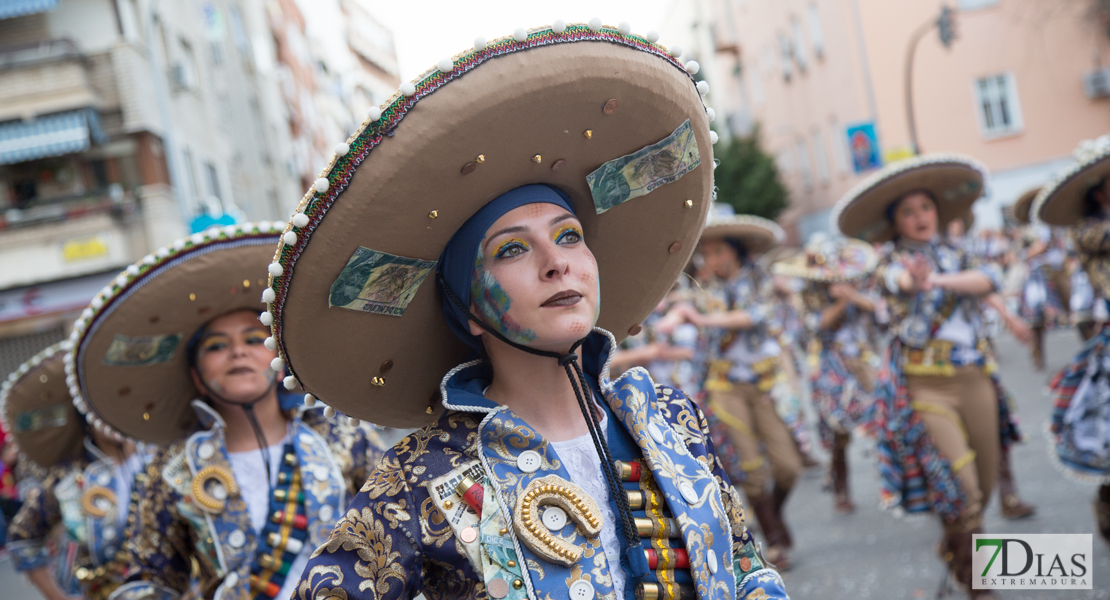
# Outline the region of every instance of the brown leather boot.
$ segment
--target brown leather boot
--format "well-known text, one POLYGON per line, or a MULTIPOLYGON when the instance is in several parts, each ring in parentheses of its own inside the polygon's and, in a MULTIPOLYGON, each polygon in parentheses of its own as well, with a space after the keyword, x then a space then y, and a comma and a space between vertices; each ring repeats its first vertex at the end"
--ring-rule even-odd
POLYGON ((1104 484, 1099 487, 1094 506, 1095 510, 1096 522, 1100 533, 1106 542, 1110 543, 1110 484, 1104 484))
POLYGON ((830 470, 835 504, 835 511, 840 514, 847 514, 853 512, 856 507, 850 498, 849 489, 846 451, 850 438, 845 434, 837 434, 835 439, 830 470))
POLYGON ((792 566, 788 554, 788 550, 783 541, 783 529, 775 513, 772 499, 769 495, 765 494, 759 497, 749 497, 749 503, 765 539, 767 546, 764 556, 779 571, 786 571, 792 566))
POLYGON ((972 589, 972 581, 973 535, 983 533, 982 527, 978 525, 969 527, 967 520, 962 519, 957 523, 946 526, 946 537, 943 544, 947 550, 943 557, 948 563, 949 574, 959 588, 966 592, 971 600, 992 600, 998 598, 990 590, 972 589))
POLYGON ((783 512, 783 508, 787 497, 792 490, 775 485, 773 489, 772 496, 774 515, 781 530, 781 537, 784 548, 793 549, 793 542, 791 534, 786 524, 783 512))
POLYGON ((1001 513, 1004 519, 1014 520, 1026 518, 1033 515, 1036 511, 1035 506, 1023 502, 1018 495, 1011 468, 1010 453, 1009 448, 1004 447, 1001 453, 999 467, 999 490, 1001 502, 1001 513))

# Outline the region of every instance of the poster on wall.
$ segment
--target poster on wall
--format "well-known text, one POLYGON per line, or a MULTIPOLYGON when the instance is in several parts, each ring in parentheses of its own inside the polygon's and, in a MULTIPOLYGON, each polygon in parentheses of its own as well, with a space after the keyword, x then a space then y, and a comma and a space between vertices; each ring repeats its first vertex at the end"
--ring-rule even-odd
POLYGON ((851 155, 854 172, 858 174, 882 167, 882 162, 880 148, 875 127, 873 121, 846 127, 846 135, 851 155))

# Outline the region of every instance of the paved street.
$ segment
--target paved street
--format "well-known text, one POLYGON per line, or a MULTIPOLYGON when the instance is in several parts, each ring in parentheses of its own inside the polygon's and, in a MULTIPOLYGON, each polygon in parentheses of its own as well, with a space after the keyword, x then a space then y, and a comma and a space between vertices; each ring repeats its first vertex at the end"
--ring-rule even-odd
MULTIPOLYGON (((944 573, 932 550, 941 533, 933 518, 898 519, 878 509, 876 473, 863 443, 855 443, 850 462, 854 498, 859 508, 852 516, 835 515, 830 495, 821 491, 822 472, 818 469, 806 474, 786 508, 796 537, 795 568, 785 575, 792 597, 799 600, 898 599, 903 598, 929 600, 934 598, 944 573)), ((1028 442, 1015 448, 1013 455, 1018 486, 1026 500, 1038 505, 1038 514, 1029 520, 1012 522, 999 518, 997 497, 992 498, 986 523, 987 531, 1003 533, 1094 533, 1091 503, 1095 487, 1074 482, 1061 476, 1049 462, 1042 426, 1050 411, 1042 390, 1047 378, 1073 355, 1080 345, 1073 330, 1050 335, 1047 353, 1049 367, 1043 374, 1032 371, 1026 350, 1006 337, 999 346, 1002 379, 1014 395, 1028 442)), ((1110 598, 1110 547, 1095 537, 1094 591, 1028 592, 1000 592, 1000 596, 1008 600, 1069 600, 1077 598, 1110 598)), ((23 578, 15 574, 8 560, 0 562, 0 595, 6 600, 37 598, 23 578)))
MULTIPOLYGON (((878 479, 866 444, 856 442, 851 449, 850 466, 853 497, 859 509, 852 515, 842 516, 833 513, 831 494, 821 492, 822 474, 819 469, 807 473, 787 505, 787 515, 793 528, 796 546, 793 556, 796 567, 784 576, 794 599, 842 600, 867 598, 932 600, 939 589, 944 571, 932 549, 941 536, 940 526, 934 518, 899 519, 877 507, 878 479)), ((1046 349, 1049 365, 1043 373, 1033 371, 1027 349, 1007 336, 1000 339, 998 351, 1002 380, 1014 396, 1027 442, 1015 447, 1012 455, 1017 486, 1025 500, 1038 506, 1038 514, 1024 521, 1007 521, 1000 518, 997 493, 991 500, 985 524, 986 531, 1001 533, 1094 533, 1092 503, 1095 487, 1064 478, 1049 461, 1043 427, 1051 409, 1043 388, 1048 379, 1072 357, 1080 346, 1077 335, 1071 330, 1050 335, 1046 349)), ((997 595, 1008 600, 1069 600, 1079 598, 1110 598, 1110 548, 1095 535, 1094 591, 1001 591, 997 595)), ((962 593, 950 597, 963 599, 962 593)))

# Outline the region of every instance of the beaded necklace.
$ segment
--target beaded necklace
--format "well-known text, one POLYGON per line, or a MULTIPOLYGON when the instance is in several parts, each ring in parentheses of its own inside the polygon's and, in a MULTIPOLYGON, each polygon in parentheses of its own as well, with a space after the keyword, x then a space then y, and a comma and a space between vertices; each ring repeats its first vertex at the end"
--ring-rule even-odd
POLYGON ((283 456, 277 479, 277 486, 273 489, 269 502, 269 518, 260 533, 250 577, 250 586, 256 600, 268 600, 277 596, 289 574, 290 567, 303 548, 307 535, 307 518, 305 510, 303 486, 297 459, 292 442, 287 442, 283 449, 283 456))

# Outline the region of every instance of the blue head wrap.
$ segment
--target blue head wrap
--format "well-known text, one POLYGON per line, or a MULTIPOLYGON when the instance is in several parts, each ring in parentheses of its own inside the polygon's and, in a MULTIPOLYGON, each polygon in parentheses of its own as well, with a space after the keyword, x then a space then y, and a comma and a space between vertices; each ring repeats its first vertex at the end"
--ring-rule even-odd
MULTIPOLYGON (((505 214, 521 206, 538 203, 547 203, 559 206, 575 215, 574 207, 565 193, 550 186, 541 184, 533 184, 516 188, 490 201, 466 221, 453 236, 442 252, 437 267, 438 274, 442 276, 446 284, 464 306, 471 306, 471 282, 474 276, 475 260, 480 245, 490 227, 505 214)), ((482 344, 479 338, 470 333, 467 315, 441 290, 442 311, 449 328, 464 342, 478 353, 482 354, 482 344)))

